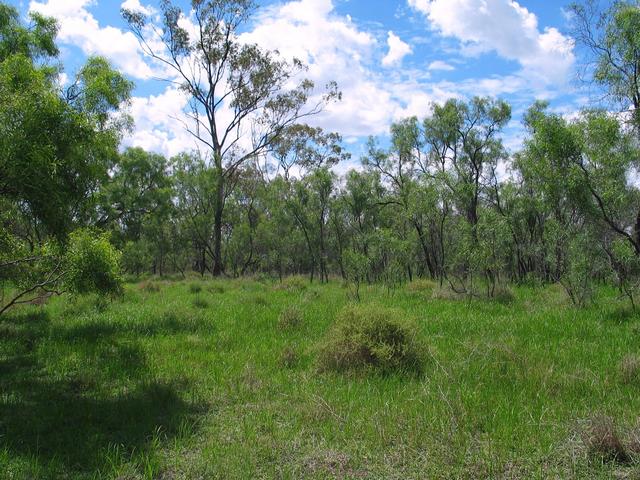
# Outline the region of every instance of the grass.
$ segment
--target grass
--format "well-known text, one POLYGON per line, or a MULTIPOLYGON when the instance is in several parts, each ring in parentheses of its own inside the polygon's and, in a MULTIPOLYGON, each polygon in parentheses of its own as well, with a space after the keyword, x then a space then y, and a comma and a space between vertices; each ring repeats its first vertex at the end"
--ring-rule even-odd
MULTIPOLYGON (((371 372, 358 376, 318 371, 317 353, 338 315, 348 305, 347 292, 339 283, 281 288, 279 284, 251 281, 197 282, 202 288, 192 294, 192 282, 153 281, 154 288, 128 284, 123 299, 105 303, 93 298, 55 298, 45 307, 23 307, 0 320, 0 479, 69 479, 422 478, 636 478, 640 473, 640 384, 635 381, 636 359, 640 352, 640 317, 628 312, 613 290, 601 289, 598 306, 577 311, 558 288, 513 288, 513 300, 508 303, 417 293, 406 288, 388 293, 385 287, 362 287, 362 304, 391 307, 416 324, 428 355, 423 372, 417 376, 371 372), (281 328, 280 317, 293 304, 305 317, 295 328, 281 328), (626 456, 609 453, 622 445, 626 456)), ((432 286, 412 287, 421 292, 432 286)))

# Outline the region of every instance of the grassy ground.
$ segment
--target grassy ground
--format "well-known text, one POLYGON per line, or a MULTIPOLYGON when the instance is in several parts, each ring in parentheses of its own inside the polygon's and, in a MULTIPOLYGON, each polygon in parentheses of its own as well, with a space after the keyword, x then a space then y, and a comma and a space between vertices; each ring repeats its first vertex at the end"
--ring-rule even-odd
POLYGON ((517 289, 513 304, 433 298, 429 288, 402 288, 390 293, 380 286, 363 288, 361 302, 395 306, 417 321, 429 350, 426 370, 420 377, 318 373, 315 351, 340 309, 348 303, 347 291, 338 284, 306 286, 294 280, 289 286, 249 281, 153 282, 128 285, 124 299, 110 303, 91 298, 57 298, 47 306, 23 308, 0 320, 0 478, 236 479, 271 478, 640 478, 639 463, 604 462, 589 456, 585 442, 590 419, 604 414, 616 420, 622 441, 629 442, 635 431, 640 437, 640 382, 632 362, 621 372, 624 357, 640 354, 640 318, 629 313, 611 291, 602 291, 599 306, 580 311, 571 307, 559 288, 517 289), (301 324, 278 325, 280 313, 293 306, 303 313, 301 324))

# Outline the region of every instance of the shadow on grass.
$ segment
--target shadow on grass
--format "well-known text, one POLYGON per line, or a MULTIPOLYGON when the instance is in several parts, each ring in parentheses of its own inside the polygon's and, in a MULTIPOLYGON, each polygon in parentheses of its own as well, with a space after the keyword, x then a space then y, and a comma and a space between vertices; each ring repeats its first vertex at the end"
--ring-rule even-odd
POLYGON ((146 319, 129 323, 110 323, 92 319, 82 324, 69 327, 57 328, 53 333, 62 340, 73 342, 80 340, 91 342, 109 337, 125 335, 129 337, 144 336, 149 337, 167 335, 206 333, 212 330, 212 325, 196 314, 190 312, 180 313, 169 311, 163 313, 156 318, 146 319))
POLYGON ((107 350, 91 343, 115 332, 111 329, 90 328, 74 332, 64 329, 69 335, 60 335, 43 312, 25 312, 2 319, 2 329, 13 332, 11 337, 0 336, 0 449, 6 449, 12 457, 35 458, 41 465, 56 465, 56 474, 68 475, 74 471, 98 474, 108 467, 107 451, 114 446, 127 456, 150 450, 155 435, 167 439, 176 436, 185 422, 192 424, 194 419, 205 411, 206 406, 187 402, 179 394, 184 385, 181 381, 159 381, 149 376, 144 353, 133 340, 122 344, 110 338, 107 350), (37 345, 43 338, 64 344, 66 352, 78 356, 83 367, 76 371, 58 372, 47 366, 48 359, 37 356, 37 345))
POLYGON ((629 306, 625 306, 623 307, 619 307, 612 310, 607 314, 605 318, 606 322, 614 324, 620 325, 640 319, 640 313, 638 310, 634 310, 629 306))

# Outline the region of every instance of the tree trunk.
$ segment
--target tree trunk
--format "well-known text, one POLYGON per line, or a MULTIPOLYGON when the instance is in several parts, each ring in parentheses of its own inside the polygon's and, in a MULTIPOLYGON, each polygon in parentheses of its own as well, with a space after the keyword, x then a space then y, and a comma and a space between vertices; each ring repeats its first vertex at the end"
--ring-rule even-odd
POLYGON ((224 268, 222 261, 221 251, 222 235, 222 226, 224 202, 224 180, 223 173, 221 168, 216 168, 217 174, 218 176, 216 184, 216 201, 214 217, 214 261, 212 273, 214 277, 218 277, 222 275, 224 268))

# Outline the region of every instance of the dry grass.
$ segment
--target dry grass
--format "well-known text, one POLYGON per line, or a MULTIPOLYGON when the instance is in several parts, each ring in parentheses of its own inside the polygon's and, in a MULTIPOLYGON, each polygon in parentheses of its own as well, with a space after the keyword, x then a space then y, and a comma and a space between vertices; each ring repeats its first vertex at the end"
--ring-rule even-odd
POLYGON ((146 281, 141 283, 140 282, 139 289, 142 291, 146 293, 156 293, 160 291, 161 289, 160 285, 155 282, 151 281, 146 281))
POLYGON ((464 298, 464 295, 455 292, 449 287, 438 287, 433 289, 432 293, 431 298, 435 300, 445 300, 449 301, 454 300, 460 300, 464 298))
POLYGON ((293 368, 297 366, 300 362, 300 358, 298 353, 292 346, 288 346, 283 349, 280 355, 278 362, 279 366, 286 368, 293 368))
POLYGON ((282 330, 287 330, 298 327, 302 324, 303 320, 303 313, 298 307, 294 306, 289 306, 282 311, 279 316, 278 321, 278 327, 282 330))
POLYGON ((280 283, 276 284, 273 288, 274 290, 297 291, 302 291, 306 290, 309 284, 309 280, 305 277, 300 275, 295 275, 284 278, 280 283))
POLYGON ((614 421, 610 416, 599 415, 590 419, 587 424, 582 433, 582 439, 587 449, 588 455, 592 459, 604 462, 614 462, 622 464, 626 464, 630 462, 630 458, 620 436, 614 421))
POLYGON ((406 286, 406 291, 413 294, 431 294, 438 286, 437 282, 433 281, 434 280, 420 278, 409 282, 406 286))
POLYGON ((631 354, 624 357, 620 363, 619 367, 621 379, 624 384, 640 384, 640 356, 631 354))

